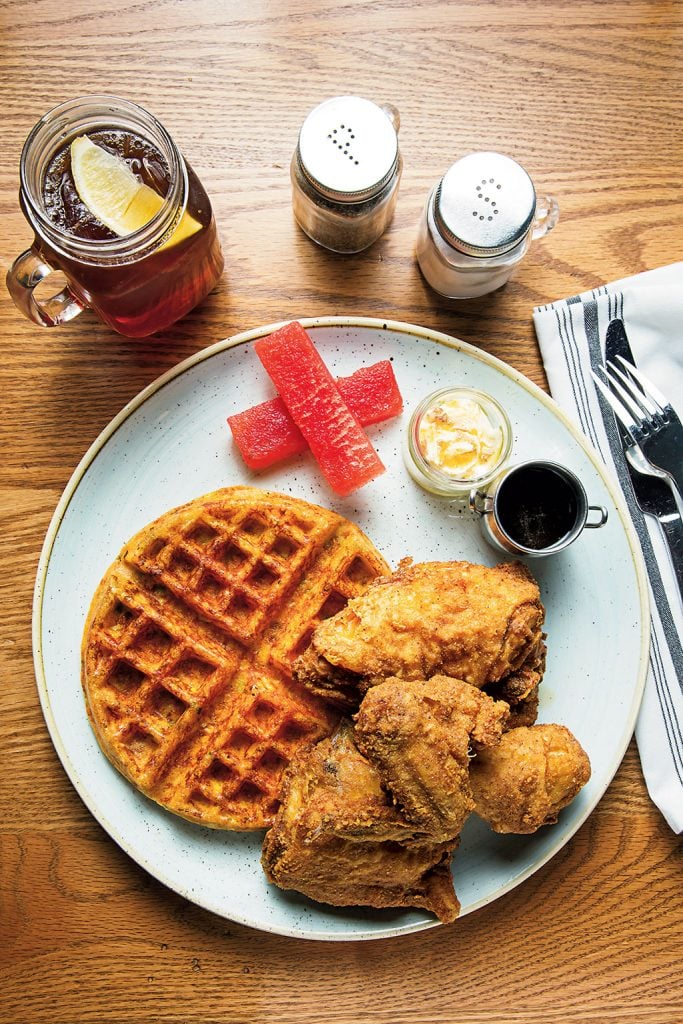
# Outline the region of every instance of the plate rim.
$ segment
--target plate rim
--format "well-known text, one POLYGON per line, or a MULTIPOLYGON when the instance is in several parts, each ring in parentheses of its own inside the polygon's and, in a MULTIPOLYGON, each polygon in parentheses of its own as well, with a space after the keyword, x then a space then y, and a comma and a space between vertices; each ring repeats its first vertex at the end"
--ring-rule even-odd
MULTIPOLYGON (((439 921, 430 921, 376 931, 360 931, 354 934, 332 934, 322 931, 301 931, 255 922, 243 914, 228 917, 206 902, 164 877, 164 873, 140 852, 132 850, 124 836, 108 821, 105 813, 82 790, 79 774, 62 741, 52 710, 44 663, 42 635, 43 603, 50 560, 62 521, 87 471, 99 453, 124 422, 166 384, 219 353, 268 335, 293 320, 285 319, 237 333, 199 350, 170 368, 147 385, 121 408, 89 446, 70 476, 52 515, 43 543, 37 567, 32 606, 32 647, 35 678, 41 707, 50 738, 64 770, 83 803, 112 840, 136 863, 160 882, 189 901, 222 918, 256 930, 287 937, 317 941, 354 941, 386 939, 438 927, 439 921)), ((558 853, 577 833, 607 791, 623 759, 632 737, 643 694, 649 666, 650 616, 649 584, 643 556, 621 491, 590 442, 553 398, 515 368, 474 345, 449 334, 403 321, 374 317, 338 315, 298 318, 298 322, 306 329, 338 327, 347 328, 366 328, 408 335, 457 350, 498 370, 548 408, 564 426, 589 459, 611 497, 625 533, 635 570, 641 617, 638 675, 622 739, 610 763, 606 785, 587 805, 567 835, 563 834, 540 859, 498 890, 494 896, 483 897, 468 907, 462 917, 491 903, 526 881, 558 853)))

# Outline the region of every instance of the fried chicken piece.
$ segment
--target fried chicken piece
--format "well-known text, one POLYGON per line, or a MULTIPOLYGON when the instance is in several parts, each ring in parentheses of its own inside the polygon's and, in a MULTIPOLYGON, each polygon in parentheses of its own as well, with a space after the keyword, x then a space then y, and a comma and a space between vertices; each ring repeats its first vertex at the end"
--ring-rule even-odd
POLYGON ((510 729, 520 726, 532 726, 536 721, 539 703, 539 686, 544 673, 546 655, 545 634, 540 639, 537 650, 520 670, 504 678, 501 682, 488 684, 484 688, 487 693, 496 700, 503 700, 509 705, 510 713, 506 727, 510 729))
POLYGON ((547 650, 545 642, 546 635, 542 632, 535 647, 530 650, 527 658, 520 668, 511 672, 500 681, 486 684, 485 689, 496 699, 505 700, 512 708, 523 703, 536 692, 545 672, 546 656, 547 650))
POLYGON ((432 562, 401 566, 393 575, 376 579, 362 595, 350 601, 342 611, 319 624, 306 651, 294 663, 295 676, 312 691, 348 709, 356 709, 366 689, 390 676, 411 680, 443 674, 458 678, 478 688, 522 673, 527 692, 541 680, 544 651, 542 628, 544 612, 537 583, 521 563, 504 563, 493 568, 462 562, 432 562))
POLYGON ((369 690, 363 700, 356 718, 355 735, 358 748, 377 768, 382 779, 410 823, 424 830, 434 841, 447 841, 457 836, 474 806, 469 779, 470 743, 487 747, 499 743, 509 711, 507 703, 493 701, 488 695, 460 680, 438 675, 427 681, 407 681, 391 678, 369 690))
POLYGON ((346 722, 331 737, 298 754, 287 770, 281 795, 282 805, 263 843, 262 864, 268 880, 282 888, 295 890, 313 899, 338 906, 367 905, 374 907, 421 907, 435 914, 444 924, 454 921, 460 911, 450 870, 450 859, 456 842, 433 843, 421 830, 409 825, 384 792, 376 769, 357 751, 351 726, 346 722))
POLYGON ((534 833, 542 825, 556 822, 560 810, 569 804, 590 778, 591 771, 588 756, 571 732, 564 726, 551 724, 515 728, 505 733, 497 746, 479 752, 470 767, 470 779, 477 814, 488 822, 497 833, 534 833))
MULTIPOLYGON (((535 724, 538 716, 539 700, 539 688, 537 685, 530 693, 521 700, 516 702, 511 702, 508 704, 510 713, 506 725, 506 730, 524 726, 529 727, 535 724)), ((491 689, 487 688, 485 692, 489 693, 494 699, 499 699, 496 690, 493 686, 491 689)))

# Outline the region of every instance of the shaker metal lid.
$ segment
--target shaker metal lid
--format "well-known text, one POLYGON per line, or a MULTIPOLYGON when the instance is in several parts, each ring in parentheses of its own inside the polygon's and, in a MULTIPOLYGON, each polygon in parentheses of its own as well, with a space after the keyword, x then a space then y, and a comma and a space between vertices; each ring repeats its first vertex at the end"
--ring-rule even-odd
POLYGON ((527 172, 516 162, 507 156, 492 152, 477 152, 465 156, 451 166, 437 187, 434 205, 434 216, 439 231, 454 248, 473 256, 493 256, 503 254, 515 246, 526 234, 533 220, 536 206, 536 196, 533 184, 527 172))
POLYGON ((386 112, 371 101, 356 96, 341 96, 324 101, 307 116, 300 131, 298 146, 298 155, 302 171, 313 186, 324 196, 334 201, 351 203, 360 202, 377 194, 391 178, 398 162, 398 141, 396 129, 386 112))

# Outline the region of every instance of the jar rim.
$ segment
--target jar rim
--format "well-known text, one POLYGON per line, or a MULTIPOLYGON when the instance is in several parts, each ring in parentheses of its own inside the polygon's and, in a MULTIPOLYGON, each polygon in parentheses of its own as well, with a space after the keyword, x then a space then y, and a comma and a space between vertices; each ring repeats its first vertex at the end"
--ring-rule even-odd
POLYGON ((189 188, 187 169, 183 158, 167 130, 151 113, 137 103, 113 94, 101 93, 80 96, 63 102, 48 110, 35 124, 25 140, 20 159, 20 187, 26 215, 36 233, 61 255, 97 264, 123 262, 138 259, 161 246, 173 233, 185 211, 189 188), (47 165, 56 152, 78 134, 107 127, 119 127, 138 132, 159 147, 167 163, 169 175, 169 189, 160 210, 144 225, 129 234, 111 239, 82 239, 56 224, 45 212, 42 202, 42 182, 47 165))
POLYGON ((393 179, 396 174, 399 165, 400 157, 398 152, 393 163, 385 175, 374 185, 366 189, 354 192, 345 192, 337 191, 323 184, 309 171, 302 158, 299 146, 297 144, 296 158, 299 169, 312 188, 328 201, 335 202, 342 206, 360 205, 365 202, 376 198, 393 179))

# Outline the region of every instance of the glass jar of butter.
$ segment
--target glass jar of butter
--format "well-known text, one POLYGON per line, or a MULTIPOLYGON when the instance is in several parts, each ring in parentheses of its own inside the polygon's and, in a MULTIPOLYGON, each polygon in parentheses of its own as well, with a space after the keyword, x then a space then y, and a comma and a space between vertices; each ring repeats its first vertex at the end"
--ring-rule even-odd
POLYGON ((293 214, 302 229, 316 243, 337 253, 355 253, 366 249, 384 233, 394 213, 403 161, 398 147, 399 111, 389 104, 381 106, 361 97, 341 96, 325 101, 312 110, 303 123, 291 164, 293 214))
POLYGON ((429 395, 416 407, 410 419, 404 453, 407 469, 415 481, 426 490, 438 496, 452 498, 468 496, 472 488, 486 484, 500 471, 510 455, 513 438, 509 418, 500 404, 489 395, 476 389, 462 386, 440 389, 429 395))

